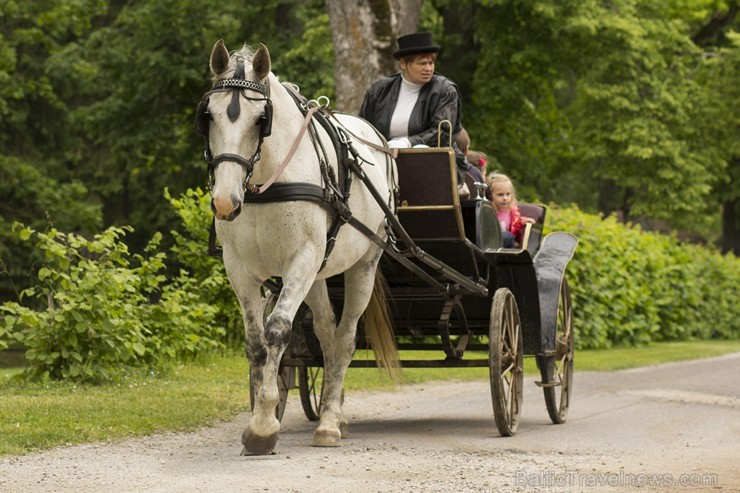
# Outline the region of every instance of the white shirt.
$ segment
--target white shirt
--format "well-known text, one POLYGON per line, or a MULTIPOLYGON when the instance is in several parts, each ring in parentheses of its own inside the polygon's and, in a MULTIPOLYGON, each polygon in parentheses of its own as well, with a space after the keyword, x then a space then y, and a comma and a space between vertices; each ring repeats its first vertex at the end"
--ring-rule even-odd
POLYGON ((411 114, 416 103, 423 84, 416 84, 408 81, 402 77, 401 85, 397 103, 391 118, 390 125, 390 138, 395 139, 408 136, 408 126, 411 114))

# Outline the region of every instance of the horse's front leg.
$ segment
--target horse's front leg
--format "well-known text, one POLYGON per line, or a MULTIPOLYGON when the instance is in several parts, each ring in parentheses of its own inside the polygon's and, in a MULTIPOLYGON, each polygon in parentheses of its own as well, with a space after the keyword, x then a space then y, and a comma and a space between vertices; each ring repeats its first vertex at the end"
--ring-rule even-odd
POLYGON ((250 367, 250 379, 254 394, 252 414, 248 427, 242 435, 242 441, 245 446, 242 455, 253 454, 269 454, 274 448, 280 428, 279 422, 275 419, 265 418, 265 414, 269 412, 270 400, 269 395, 265 398, 264 382, 269 380, 269 376, 265 376, 265 365, 268 359, 268 351, 263 320, 263 314, 264 310, 259 281, 251 280, 245 272, 231 280, 241 307, 245 332, 245 341, 246 353, 250 367), (251 437, 247 447, 247 436, 251 437))
POLYGON ((292 324, 295 315, 308 289, 307 282, 304 280, 298 283, 285 283, 272 312, 267 319, 263 330, 259 330, 262 320, 244 318, 247 335, 247 351, 249 355, 252 374, 255 379, 255 396, 251 419, 242 436, 242 442, 244 446, 243 454, 254 455, 264 455, 272 452, 277 442, 281 424, 275 416, 275 409, 279 402, 279 392, 277 382, 279 366, 282 356, 290 341, 292 324))

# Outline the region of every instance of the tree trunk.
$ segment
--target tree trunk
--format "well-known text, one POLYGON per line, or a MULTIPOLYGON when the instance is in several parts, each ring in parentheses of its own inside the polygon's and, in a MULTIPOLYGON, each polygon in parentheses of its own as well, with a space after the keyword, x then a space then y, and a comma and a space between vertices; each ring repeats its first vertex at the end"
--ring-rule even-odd
POLYGON ((395 13, 396 21, 396 37, 412 33, 417 32, 421 13, 421 10, 424 0, 390 0, 392 12, 395 13))
POLYGON ((330 18, 335 59, 335 72, 336 99, 334 107, 339 110, 355 114, 359 111, 365 93, 370 84, 383 76, 390 75, 396 72, 396 63, 392 56, 397 47, 396 43, 397 33, 414 32, 419 21, 422 0, 403 1, 399 0, 358 0, 354 2, 346 2, 342 0, 326 0, 326 5, 330 18))

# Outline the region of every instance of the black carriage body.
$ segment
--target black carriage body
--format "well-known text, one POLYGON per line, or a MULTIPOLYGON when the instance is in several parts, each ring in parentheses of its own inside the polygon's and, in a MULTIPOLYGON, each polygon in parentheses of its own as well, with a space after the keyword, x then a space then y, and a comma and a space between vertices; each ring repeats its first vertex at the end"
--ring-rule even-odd
MULTIPOLYGON (((515 296, 521 317, 525 354, 537 354, 554 349, 553 337, 544 337, 541 328, 537 281, 531 255, 528 250, 504 250, 497 218, 491 203, 473 189, 470 198, 461 199, 457 192, 454 155, 450 149, 417 149, 409 151, 401 151, 397 159, 400 189, 398 217, 403 227, 422 251, 486 288, 484 295, 474 293, 448 279, 445 274, 416 259, 411 259, 444 286, 449 287, 447 292, 429 284, 385 254, 380 267, 389 285, 391 310, 394 317, 394 327, 403 347, 418 348, 414 341, 427 341, 435 336, 445 338, 444 320, 452 302, 453 310, 449 317, 450 335, 464 335, 467 329, 472 336, 489 336, 492 295, 501 287, 509 288, 515 296)), ((487 346, 475 344, 475 339, 467 348, 487 350, 487 346)), ((422 342, 424 348, 429 347, 426 342, 422 342)))
MULTIPOLYGON (((488 360, 460 360, 462 350, 488 351, 488 346, 477 336, 488 337, 493 293, 500 288, 507 288, 514 294, 520 314, 525 355, 548 354, 555 350, 554 323, 543 331, 537 277, 531 252, 536 252, 539 246, 545 210, 543 206, 522 204, 530 216, 538 216, 539 222, 528 249, 503 249, 500 229, 491 202, 473 192, 471 197, 462 200, 457 193, 454 153, 450 149, 431 148, 425 149, 401 150, 397 158, 400 194, 398 202, 397 216, 403 228, 419 250, 405 257, 437 282, 433 284, 389 255, 383 255, 379 266, 389 287, 388 298, 393 325, 400 349, 440 351, 440 366, 488 366, 488 360), (477 292, 449 278, 450 269, 480 288, 477 292), (435 269, 420 258, 426 256, 440 261, 445 269, 435 269), (459 337, 471 338, 461 342, 459 337)), ((343 283, 340 275, 328 281, 330 295, 339 315, 343 302, 343 283)), ((403 361, 404 366, 432 366, 429 362, 403 361)), ((356 367, 367 362, 355 362, 356 367)))
MULTIPOLYGON (((522 401, 523 370, 522 355, 535 356, 542 380, 536 384, 543 388, 548 412, 553 423, 565 422, 571 393, 574 348, 570 294, 563 274, 578 241, 568 233, 552 233, 542 238, 546 208, 532 204, 519 204, 523 215, 537 220, 525 233, 522 248, 504 249, 497 217, 490 201, 480 191, 462 200, 457 192, 456 168, 452 149, 401 150, 397 159, 400 194, 396 214, 387 218, 392 235, 378 266, 388 286, 387 299, 399 350, 430 351, 431 357, 417 359, 401 358, 402 367, 489 367, 496 425, 503 436, 516 433, 522 401)), ((298 376, 298 387, 306 416, 313 420, 320 415, 322 354, 313 330, 310 312, 304 304, 294 320, 293 337, 281 363, 285 395, 298 376)), ((329 295, 338 318, 344 303, 344 284, 342 275, 327 279, 329 295)), ((375 367, 375 361, 355 357, 350 367, 375 367)), ((360 324, 356 341, 358 349, 368 348, 360 324)))

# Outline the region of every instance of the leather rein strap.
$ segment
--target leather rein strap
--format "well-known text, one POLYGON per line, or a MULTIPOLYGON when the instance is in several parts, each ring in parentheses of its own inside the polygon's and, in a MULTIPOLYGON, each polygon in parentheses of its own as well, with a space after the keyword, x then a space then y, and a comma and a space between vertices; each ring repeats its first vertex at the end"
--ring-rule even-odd
MULTIPOLYGON (((329 207, 334 213, 334 218, 327 233, 327 243, 324 258, 319 271, 324 268, 333 249, 339 228, 352 217, 347 204, 351 182, 348 162, 350 158, 346 139, 341 138, 337 129, 322 112, 327 110, 328 106, 313 102, 309 103, 288 85, 283 85, 305 116, 301 127, 289 151, 281 163, 266 182, 260 185, 254 185, 248 181, 251 174, 251 166, 247 168, 249 173, 245 186, 244 203, 265 203, 304 200, 311 201, 329 207), (311 129, 310 137, 317 152, 324 183, 324 187, 308 183, 294 183, 276 182, 293 157, 307 130, 311 129), (322 148, 312 124, 314 119, 318 121, 330 137, 334 145, 337 156, 338 170, 341 178, 339 185, 326 160, 319 155, 319 148, 322 148)), ((216 244, 215 223, 214 217, 210 229, 208 253, 213 256, 222 256, 222 249, 216 244)), ((244 165, 246 160, 236 155, 228 155, 216 156, 217 161, 232 160, 244 165)), ((259 157, 248 162, 253 165, 259 157)))
MULTIPOLYGON (((387 142, 384 136, 377 131, 377 135, 383 140, 384 144, 382 146, 366 140, 347 129, 345 129, 347 133, 363 144, 375 150, 386 154, 390 156, 395 159, 398 155, 399 149, 397 148, 391 148, 387 146, 387 142)), ((329 108, 327 108, 326 111, 335 121, 340 122, 333 111, 329 108)))
POLYGON ((266 192, 288 165, 296 151, 309 125, 314 114, 319 108, 318 106, 314 106, 307 111, 302 126, 297 135, 288 153, 280 165, 276 169, 270 178, 263 184, 258 186, 247 182, 246 188, 253 194, 258 195, 266 192))

